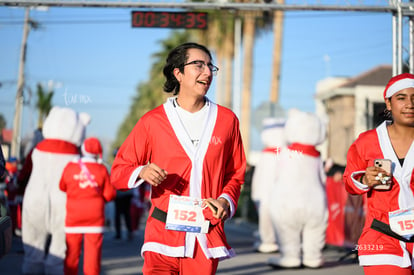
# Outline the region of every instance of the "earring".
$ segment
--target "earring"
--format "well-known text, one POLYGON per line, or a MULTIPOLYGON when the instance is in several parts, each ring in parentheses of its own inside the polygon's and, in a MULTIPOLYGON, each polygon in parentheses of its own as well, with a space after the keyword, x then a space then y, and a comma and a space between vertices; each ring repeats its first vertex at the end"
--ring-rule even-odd
POLYGON ((389 110, 386 108, 385 110, 384 108, 383 114, 384 118, 388 119, 392 119, 392 117, 391 110, 389 110))

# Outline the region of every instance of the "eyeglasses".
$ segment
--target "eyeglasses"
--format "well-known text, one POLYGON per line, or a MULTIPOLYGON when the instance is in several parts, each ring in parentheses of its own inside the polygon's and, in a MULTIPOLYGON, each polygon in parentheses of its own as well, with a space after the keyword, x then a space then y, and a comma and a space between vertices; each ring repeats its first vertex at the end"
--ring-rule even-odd
POLYGON ((200 60, 196 60, 183 64, 183 67, 187 65, 196 65, 196 68, 201 72, 203 72, 204 71, 206 66, 209 68, 213 75, 216 75, 219 68, 211 63, 207 64, 204 61, 200 60))

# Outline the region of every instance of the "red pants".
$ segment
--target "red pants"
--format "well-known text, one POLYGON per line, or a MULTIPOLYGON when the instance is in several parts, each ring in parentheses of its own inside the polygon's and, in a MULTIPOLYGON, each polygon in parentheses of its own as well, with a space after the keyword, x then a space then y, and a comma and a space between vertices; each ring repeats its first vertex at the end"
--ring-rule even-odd
POLYGON ((397 266, 387 265, 381 265, 379 266, 364 266, 364 271, 365 275, 410 275, 414 274, 411 269, 411 267, 403 268, 397 266))
POLYGON ((101 267, 101 257, 102 251, 103 233, 81 233, 77 234, 67 233, 66 236, 66 242, 67 246, 66 257, 64 263, 64 275, 78 275, 78 271, 79 261, 82 245, 82 239, 84 239, 84 252, 83 275, 99 275, 101 267))
MULTIPOLYGON (((375 265, 373 266, 364 266, 364 271, 365 275, 414 275, 414 273, 411 266, 409 267, 403 268, 398 266, 388 265, 375 265)), ((406 245, 406 249, 409 251, 413 251, 414 247, 414 243, 408 243, 407 241, 406 245)), ((409 253, 411 258, 413 257, 412 256, 410 252, 409 253)))
POLYGON ((194 254, 194 258, 180 257, 171 257, 160 254, 155 252, 147 251, 144 254, 144 258, 143 275, 191 275, 195 274, 200 275, 215 275, 217 270, 219 259, 207 259, 204 254, 197 242, 196 242, 194 254))

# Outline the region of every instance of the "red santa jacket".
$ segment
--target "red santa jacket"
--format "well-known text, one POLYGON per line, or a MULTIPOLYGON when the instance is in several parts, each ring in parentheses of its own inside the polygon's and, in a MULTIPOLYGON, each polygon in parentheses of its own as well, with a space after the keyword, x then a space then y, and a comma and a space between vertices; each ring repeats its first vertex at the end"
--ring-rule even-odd
POLYGON ((374 218, 389 225, 388 213, 400 209, 405 209, 414 207, 414 175, 413 171, 414 163, 414 146, 410 147, 402 167, 393 149, 386 126, 388 122, 385 122, 375 129, 362 133, 349 149, 347 157, 347 163, 344 175, 345 187, 350 194, 367 194, 367 212, 365 225, 359 241, 358 248, 359 259, 361 265, 385 264, 406 267, 411 265, 411 261, 404 244, 398 240, 370 228, 374 218), (392 188, 388 191, 379 191, 369 188, 359 182, 360 175, 365 173, 366 166, 374 166, 374 160, 382 158, 390 159, 393 163, 394 168, 392 172, 393 176, 392 181, 392 188))
POLYGON ((138 176, 143 166, 150 162, 156 164, 168 172, 167 179, 157 187, 152 187, 150 214, 146 225, 144 245, 141 252, 152 251, 174 257, 189 257, 193 255, 194 244, 197 239, 203 251, 207 258, 225 258, 233 256, 234 252, 227 243, 225 237, 223 223, 218 224, 210 229, 207 234, 187 233, 178 231, 166 230, 164 223, 150 216, 155 207, 167 212, 170 194, 203 198, 217 198, 221 196, 227 199, 231 205, 231 214, 234 214, 244 179, 246 163, 237 117, 228 109, 217 105, 207 100, 208 108, 208 115, 204 127, 204 133, 198 146, 194 147, 183 126, 180 121, 173 102, 174 98, 169 98, 165 104, 149 112, 140 119, 121 147, 113 164, 111 174, 112 184, 118 189, 134 188, 140 184, 138 176))
POLYGON ((104 224, 105 218, 104 211, 105 203, 115 198, 116 194, 116 190, 110 183, 110 178, 107 169, 103 164, 97 163, 94 159, 84 156, 81 160, 87 170, 82 169, 78 159, 68 163, 63 172, 59 186, 61 190, 67 194, 65 230, 66 233, 102 233, 104 229, 104 224), (89 176, 87 172, 89 170, 89 176))

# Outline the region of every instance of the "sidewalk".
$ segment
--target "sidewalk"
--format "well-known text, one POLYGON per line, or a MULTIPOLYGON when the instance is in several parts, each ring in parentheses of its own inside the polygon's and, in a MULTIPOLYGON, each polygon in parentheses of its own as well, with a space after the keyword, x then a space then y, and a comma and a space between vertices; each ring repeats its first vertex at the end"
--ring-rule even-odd
MULTIPOLYGON (((363 269, 356 264, 354 258, 349 257, 341 261, 339 260, 347 253, 338 249, 329 248, 324 250, 325 264, 323 268, 317 269, 308 269, 276 270, 266 264, 268 257, 277 257, 279 253, 269 254, 256 253, 252 248, 254 241, 253 233, 256 229, 256 225, 237 220, 227 222, 226 227, 226 232, 229 243, 236 251, 236 257, 220 262, 217 274, 224 275, 247 275, 264 274, 291 275, 295 274, 318 275, 329 275, 333 274, 338 275, 363 275, 363 269)), ((102 253, 102 270, 101 274, 108 275, 140 275, 143 263, 143 259, 140 256, 140 250, 143 240, 143 230, 138 231, 133 240, 126 240, 125 238, 120 240, 112 239, 115 234, 113 230, 109 230, 105 232, 102 253)), ((23 258, 23 251, 20 237, 14 237, 12 251, 0 260, 0 274, 11 275, 20 275, 23 258)), ((79 274, 82 274, 81 269, 79 274)))

